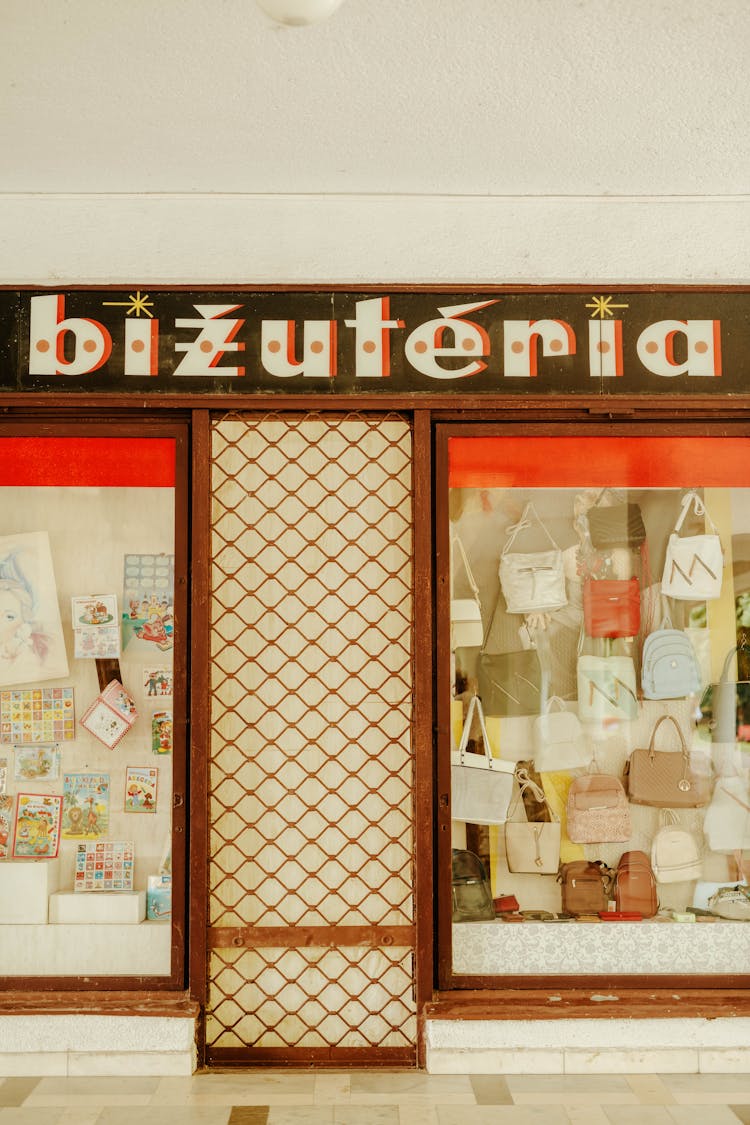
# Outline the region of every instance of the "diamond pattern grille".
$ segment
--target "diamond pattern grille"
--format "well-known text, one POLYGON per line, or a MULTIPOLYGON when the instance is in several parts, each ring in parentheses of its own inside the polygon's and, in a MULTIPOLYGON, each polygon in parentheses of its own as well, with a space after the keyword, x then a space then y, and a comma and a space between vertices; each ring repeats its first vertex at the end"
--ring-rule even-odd
POLYGON ((206 1048, 268 1048, 347 1047, 375 1048, 412 1045, 415 1037, 411 948, 346 948, 346 939, 311 948, 310 935, 295 948, 294 927, 339 927, 403 927, 412 925, 412 521, 411 434, 408 422, 399 416, 233 416, 216 422, 212 431, 212 598, 211 607, 210 928, 236 928, 240 937, 211 950, 206 1048), (247 927, 289 928, 283 949, 247 936, 247 927))

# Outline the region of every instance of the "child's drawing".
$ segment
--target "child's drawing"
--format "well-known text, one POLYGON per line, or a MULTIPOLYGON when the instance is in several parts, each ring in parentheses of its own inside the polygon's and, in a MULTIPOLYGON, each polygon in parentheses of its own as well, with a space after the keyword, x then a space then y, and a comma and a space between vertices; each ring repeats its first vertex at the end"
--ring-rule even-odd
POLYGON ((5 686, 68 676, 68 667, 48 535, 45 531, 0 537, 0 685, 5 686))

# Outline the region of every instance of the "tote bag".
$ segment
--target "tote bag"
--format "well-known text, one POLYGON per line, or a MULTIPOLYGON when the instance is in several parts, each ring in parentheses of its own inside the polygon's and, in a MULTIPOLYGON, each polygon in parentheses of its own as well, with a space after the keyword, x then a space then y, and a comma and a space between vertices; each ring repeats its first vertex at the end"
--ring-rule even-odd
MULTIPOLYGON (((458 549, 473 596, 469 598, 451 598, 450 609, 451 639, 451 651, 457 648, 480 647, 483 641, 483 629, 479 591, 472 572, 461 539, 457 536, 453 538, 451 546, 458 549)), ((451 568, 452 582, 455 578, 454 554, 452 549, 451 568)))
POLYGON ((689 491, 683 499, 680 514, 668 542, 662 581, 662 594, 679 600, 700 601, 714 599, 720 597, 724 562, 722 548, 718 532, 702 500, 695 491, 689 491), (697 517, 704 516, 712 529, 712 533, 681 537, 679 533, 691 507, 697 517))
POLYGON ((451 752, 451 819, 477 824, 496 825, 505 823, 513 789, 514 763, 492 758, 480 699, 475 695, 470 700, 458 750, 451 752), (467 752, 468 739, 475 710, 479 720, 485 754, 481 755, 467 752))
POLYGON ((508 612, 524 614, 552 611, 563 607, 567 602, 562 552, 535 512, 532 503, 527 503, 520 521, 508 529, 508 536, 500 560, 499 577, 508 612), (547 551, 526 553, 511 552, 511 548, 519 534, 532 526, 532 517, 548 537, 552 549, 547 551))
POLYGON ((543 790, 531 780, 526 770, 520 769, 516 773, 519 789, 508 811, 508 817, 512 816, 526 791, 530 791, 538 802, 545 804, 549 810, 550 820, 533 822, 508 819, 505 824, 505 842, 506 856, 509 872, 517 873, 557 874, 560 858, 561 828, 559 819, 548 804, 543 790))

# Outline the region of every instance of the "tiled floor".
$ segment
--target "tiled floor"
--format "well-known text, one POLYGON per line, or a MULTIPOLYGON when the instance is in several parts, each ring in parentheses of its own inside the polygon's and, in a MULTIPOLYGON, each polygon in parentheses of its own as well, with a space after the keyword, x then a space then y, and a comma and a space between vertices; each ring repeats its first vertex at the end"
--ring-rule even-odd
POLYGON ((597 1076, 531 1075, 428 1075, 410 1072, 245 1071, 195 1075, 191 1078, 7 1078, 0 1081, 0 1125, 200 1125, 632 1125, 750 1125, 750 1074, 597 1076))

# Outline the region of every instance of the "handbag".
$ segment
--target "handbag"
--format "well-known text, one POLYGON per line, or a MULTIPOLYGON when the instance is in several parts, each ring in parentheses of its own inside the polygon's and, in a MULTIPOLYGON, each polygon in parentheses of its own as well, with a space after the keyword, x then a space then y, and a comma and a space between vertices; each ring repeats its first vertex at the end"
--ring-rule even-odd
POLYGON ((616 872, 614 889, 616 910, 637 912, 645 918, 653 917, 658 912, 658 902, 655 879, 648 856, 645 852, 638 850, 624 852, 619 861, 616 872))
POLYGON ((644 698, 654 700, 683 698, 700 690, 701 682, 700 670, 694 648, 685 632, 671 628, 671 620, 666 616, 663 627, 647 635, 643 648, 641 670, 641 684, 644 698))
POLYGON ((714 599, 720 596, 724 561, 722 548, 718 532, 702 500, 695 491, 689 491, 683 499, 680 514, 668 542, 661 587, 663 594, 676 599, 698 601, 714 599), (712 529, 712 533, 681 537, 679 533, 691 507, 697 517, 704 516, 712 529))
MULTIPOLYGON (((561 825, 553 810, 548 806, 550 817, 548 821, 516 821, 509 819, 505 822, 505 846, 508 869, 513 873, 557 874, 560 859, 561 825)), ((530 790, 538 802, 548 804, 543 790, 533 782, 525 770, 519 768, 516 772, 519 788, 508 812, 509 818, 513 815, 526 790, 530 790)))
POLYGON ((509 613, 536 613, 556 610, 567 604, 562 552, 535 512, 532 504, 528 503, 524 509, 520 521, 508 528, 508 536, 500 559, 499 572, 501 586, 509 613), (511 548, 519 533, 532 526, 532 515, 544 532, 552 545, 552 550, 528 553, 511 552, 511 548))
POLYGON ((742 775, 718 777, 704 819, 703 828, 710 850, 721 853, 730 853, 750 849, 750 794, 748 790, 748 783, 742 775))
POLYGON ((490 883, 485 867, 480 858, 473 852, 463 849, 452 849, 452 922, 495 921, 495 912, 490 883))
POLYGON ((599 501, 609 489, 604 489, 588 512, 589 535, 593 546, 598 549, 625 548, 641 547, 646 538, 646 531, 640 507, 636 504, 620 502, 606 507, 599 506, 599 501))
POLYGON ((478 692, 487 715, 506 717, 539 714, 542 702, 542 671, 536 649, 524 649, 513 652, 493 654, 480 652, 477 662, 478 692))
POLYGON ((583 591, 584 630, 588 636, 598 638, 634 637, 640 632, 641 602, 639 582, 635 576, 629 579, 585 579, 583 591))
POLYGON ((623 842, 629 840, 632 832, 630 812, 624 787, 616 776, 594 773, 575 778, 570 786, 567 804, 567 833, 573 843, 590 843, 623 842))
POLYGON ((707 804, 709 799, 709 787, 707 779, 696 777, 691 770, 690 758, 685 740, 679 725, 671 715, 662 715, 655 723, 648 748, 633 748, 625 768, 629 798, 632 803, 655 807, 678 808, 695 808, 707 804), (679 736, 682 752, 655 751, 655 740, 659 727, 667 721, 673 724, 679 736))
POLYGON ((750 887, 743 884, 738 884, 734 886, 721 886, 708 900, 708 908, 711 913, 724 919, 735 921, 750 921, 750 887))
POLYGON ((607 910, 614 872, 602 861, 575 860, 562 865, 558 874, 558 879, 562 887, 562 910, 572 914, 595 914, 607 910))
POLYGON ((631 657, 621 655, 597 656, 584 654, 579 656, 577 667, 578 701, 578 712, 581 722, 592 722, 614 719, 628 721, 637 718, 638 706, 636 691, 635 666, 631 657))
MULTIPOLYGON (((484 633, 483 629, 479 591, 473 575, 461 540, 457 536, 452 539, 451 547, 457 547, 463 563, 469 585, 473 593, 472 598, 451 598, 450 609, 451 637, 451 652, 458 648, 477 647, 482 645, 484 633)), ((453 564, 451 568, 452 582, 455 577, 453 564)))
POLYGON ((747 646, 743 635, 743 641, 729 650, 723 664, 718 682, 708 686, 700 702, 701 723, 707 725, 715 750, 718 743, 734 751, 737 747, 739 727, 746 723, 746 716, 750 715, 750 681, 729 679, 730 668, 735 654, 746 650, 747 646))
POLYGON ((451 819, 477 824, 504 824, 513 790, 514 763, 492 758, 480 699, 475 694, 470 701, 458 749, 451 752, 451 819), (476 709, 483 739, 484 755, 467 753, 467 748, 472 719, 476 709))
POLYGON ((546 706, 545 711, 534 719, 532 730, 534 746, 533 758, 535 767, 538 772, 551 772, 572 769, 588 764, 589 756, 582 728, 576 713, 566 709, 564 701, 559 696, 552 696, 546 706))
POLYGON ((703 866, 698 843, 692 833, 680 827, 677 816, 670 810, 663 810, 660 814, 660 827, 653 840, 651 850, 651 864, 657 883, 670 883, 697 880, 701 878, 703 866))

